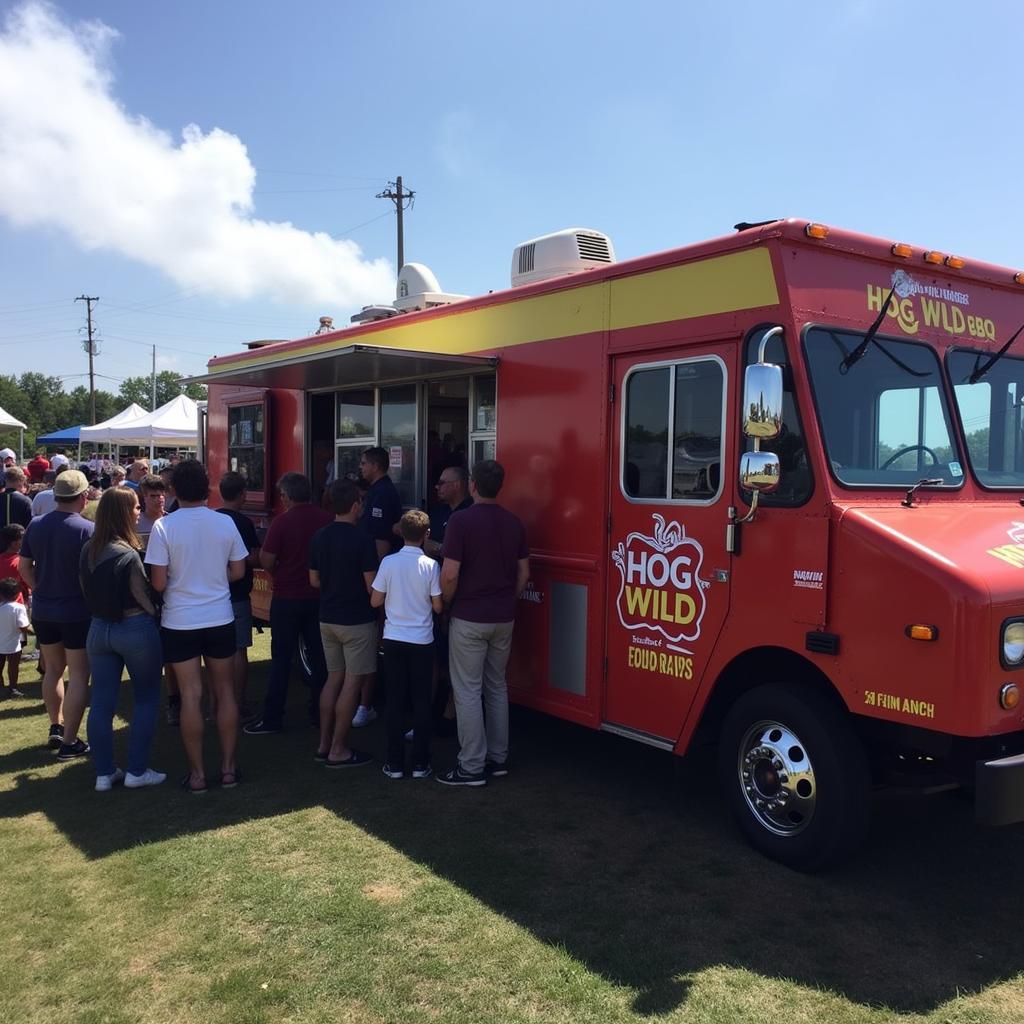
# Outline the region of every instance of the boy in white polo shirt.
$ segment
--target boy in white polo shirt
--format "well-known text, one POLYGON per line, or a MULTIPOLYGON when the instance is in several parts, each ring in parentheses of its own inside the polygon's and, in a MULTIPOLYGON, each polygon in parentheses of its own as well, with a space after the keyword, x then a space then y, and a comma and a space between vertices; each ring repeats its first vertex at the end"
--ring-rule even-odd
POLYGON ((398 526, 406 545, 399 551, 384 558, 372 585, 371 604, 374 608, 385 607, 384 646, 384 669, 387 691, 387 757, 382 772, 395 780, 404 776, 405 705, 412 699, 414 725, 412 778, 425 778, 430 775, 431 687, 434 654, 432 612, 441 612, 442 605, 438 563, 424 554, 423 543, 429 533, 429 517, 421 510, 410 510, 402 516, 398 526))

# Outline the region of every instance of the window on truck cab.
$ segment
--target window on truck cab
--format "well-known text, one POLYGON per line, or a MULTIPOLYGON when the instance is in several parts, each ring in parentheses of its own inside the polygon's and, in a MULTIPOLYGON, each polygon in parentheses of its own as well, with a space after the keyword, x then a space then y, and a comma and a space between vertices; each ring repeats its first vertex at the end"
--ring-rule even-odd
POLYGON ((865 332, 813 325, 804 332, 804 352, 829 466, 833 477, 845 487, 909 487, 924 479, 939 480, 938 486, 957 488, 963 485, 963 474, 938 355, 928 344, 878 335, 863 353, 857 353, 865 332))
POLYGON ((970 376, 990 362, 993 352, 954 348, 947 353, 946 363, 966 444, 967 459, 979 484, 986 489, 1024 489, 1024 359, 1006 355, 990 365, 981 379, 971 384, 970 376))
POLYGON ((722 490, 721 471, 724 439, 725 365, 716 356, 641 365, 631 368, 624 382, 625 401, 622 410, 621 487, 626 497, 643 502, 674 501, 708 504, 716 500, 722 490))
MULTIPOLYGON (((777 336, 768 341, 764 360, 783 366, 783 427, 778 438, 760 442, 760 450, 777 454, 780 462, 780 482, 776 491, 760 494, 759 503, 765 507, 798 507, 809 501, 814 489, 814 479, 806 445, 806 439, 796 399, 792 369, 783 337, 777 336)), ((747 336, 744 352, 744 367, 757 362, 760 343, 765 333, 775 325, 767 324, 753 329, 747 336)), ((745 443, 743 451, 753 451, 753 439, 740 434, 745 443)), ((749 506, 752 494, 741 490, 741 494, 749 506)))
POLYGON ((247 498, 252 502, 265 503, 267 496, 267 472, 265 439, 266 405, 265 401, 227 405, 228 434, 227 461, 228 469, 245 476, 247 498))

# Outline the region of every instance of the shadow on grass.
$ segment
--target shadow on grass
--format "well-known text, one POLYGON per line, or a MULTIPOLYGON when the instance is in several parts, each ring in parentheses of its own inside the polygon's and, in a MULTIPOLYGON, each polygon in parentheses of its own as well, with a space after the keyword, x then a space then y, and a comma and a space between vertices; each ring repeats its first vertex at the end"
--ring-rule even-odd
MULTIPOLYGON (((304 727, 275 737, 243 737, 239 751, 247 782, 239 789, 191 797, 168 785, 155 790, 93 795, 91 764, 76 761, 55 772, 37 770, 50 763, 43 748, 7 756, 0 768, 14 774, 14 789, 0 794, 0 817, 42 812, 89 858, 100 858, 129 847, 322 805, 419 862, 551 945, 559 946, 609 981, 637 989, 633 1010, 654 1017, 685 1003, 694 974, 722 964, 816 988, 827 988, 857 1003, 923 1013, 958 995, 1012 977, 1024 968, 1019 932, 1023 902, 1016 881, 1024 854, 1024 827, 985 832, 974 828, 970 803, 946 796, 927 799, 885 794, 876 799, 874 828, 868 846, 856 863, 818 878, 796 874, 763 859, 741 843, 716 794, 711 757, 701 752, 680 763, 667 754, 520 710, 513 712, 514 773, 481 789, 451 790, 428 780, 387 781, 376 768, 331 772, 312 762, 315 734, 304 727)), ((182 762, 175 733, 164 729, 153 762, 166 769, 182 762)), ((384 737, 379 723, 356 734, 363 748, 380 753, 384 737)), ((455 759, 454 740, 435 743, 435 763, 443 769, 455 759)))

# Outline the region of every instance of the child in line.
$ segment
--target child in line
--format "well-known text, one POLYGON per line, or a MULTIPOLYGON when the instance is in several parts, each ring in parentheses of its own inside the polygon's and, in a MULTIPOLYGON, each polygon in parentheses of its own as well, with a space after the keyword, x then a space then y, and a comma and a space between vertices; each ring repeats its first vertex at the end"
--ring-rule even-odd
POLYGON ((7 686, 0 691, 4 697, 26 697, 18 687, 22 642, 26 639, 29 622, 28 616, 24 603, 20 601, 20 588, 18 580, 11 577, 0 579, 0 685, 3 681, 3 669, 5 664, 7 671, 7 686))
POLYGON ((371 606, 385 608, 384 645, 384 664, 387 693, 387 758, 382 770, 391 779, 403 778, 405 758, 404 743, 406 705, 411 699, 414 725, 412 778, 430 777, 431 691, 434 653, 432 611, 440 613, 442 605, 438 563, 423 553, 423 544, 429 533, 429 517, 421 510, 410 510, 402 516, 398 526, 405 543, 401 550, 383 559, 372 585, 371 606))
MULTIPOLYGON (((0 579, 13 578, 19 583, 18 601, 24 604, 31 620, 31 592, 18 570, 18 561, 26 528, 15 522, 0 528, 0 579)), ((38 649, 30 652, 23 651, 21 660, 41 660, 41 653, 38 649)), ((44 671, 41 664, 39 671, 44 671)))

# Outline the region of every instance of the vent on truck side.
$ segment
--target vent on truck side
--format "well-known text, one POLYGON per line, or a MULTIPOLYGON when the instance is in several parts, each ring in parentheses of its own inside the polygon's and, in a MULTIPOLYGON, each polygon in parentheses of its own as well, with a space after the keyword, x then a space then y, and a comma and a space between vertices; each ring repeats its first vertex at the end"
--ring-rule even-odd
POLYGON ((605 235, 577 233, 576 238, 580 259, 605 263, 613 262, 609 239, 605 235))

